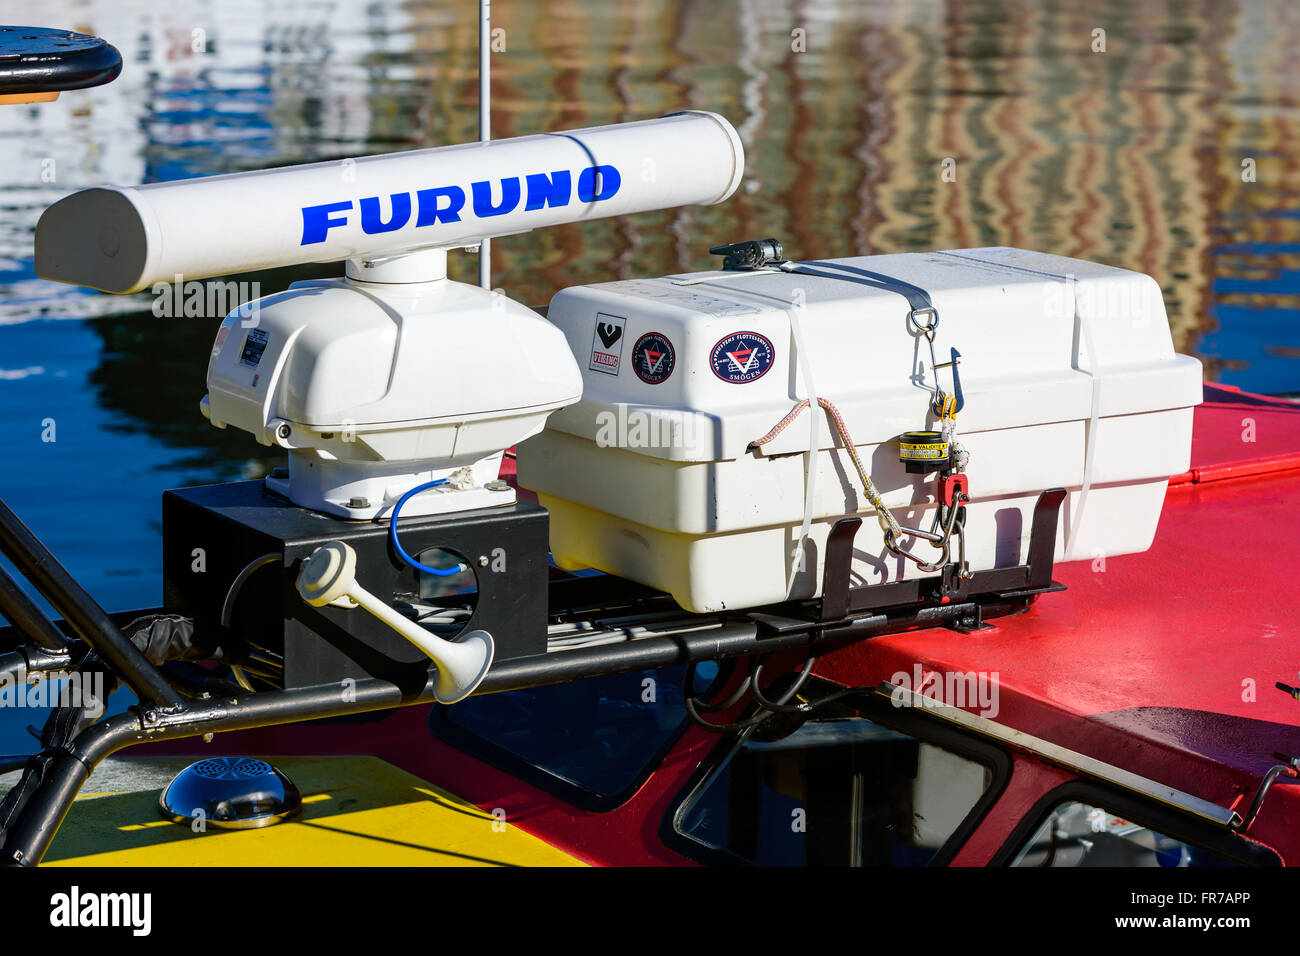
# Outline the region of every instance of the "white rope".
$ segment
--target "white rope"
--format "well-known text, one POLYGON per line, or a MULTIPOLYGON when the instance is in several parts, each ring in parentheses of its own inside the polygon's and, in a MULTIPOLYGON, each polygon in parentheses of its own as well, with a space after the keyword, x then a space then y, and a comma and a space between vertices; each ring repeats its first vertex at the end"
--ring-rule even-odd
MULTIPOLYGON (((867 502, 876 510, 878 521, 887 540, 896 540, 902 536, 902 529, 887 508, 862 464, 860 456, 839 410, 831 401, 819 397, 816 402, 830 415, 836 426, 844 447, 861 481, 867 502)), ((761 447, 777 438, 803 411, 812 406, 808 400, 801 400, 764 436, 749 443, 749 448, 761 447)))

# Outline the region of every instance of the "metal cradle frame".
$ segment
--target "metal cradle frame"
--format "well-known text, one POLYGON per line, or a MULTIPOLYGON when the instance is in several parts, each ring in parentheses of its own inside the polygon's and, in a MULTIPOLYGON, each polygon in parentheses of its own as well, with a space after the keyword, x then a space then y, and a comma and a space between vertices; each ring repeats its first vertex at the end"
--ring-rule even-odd
MULTIPOLYGON (((555 645, 543 654, 497 662, 475 693, 484 694, 639 670, 815 647, 821 652, 881 634, 929 626, 977 629, 983 619, 1023 610, 1040 593, 1063 589, 1051 580, 1058 517, 1065 490, 1053 488, 1039 496, 1025 565, 975 573, 969 580, 959 580, 951 568, 936 577, 870 586, 850 586, 851 545, 861 519, 841 518, 830 536, 825 561, 823 598, 710 616, 686 613, 662 593, 607 575, 557 577, 549 586, 551 630, 580 621, 594 639, 591 643, 555 645)), ((155 664, 123 633, 122 624, 135 615, 106 613, 7 506, 0 500, 0 550, 63 618, 51 621, 0 566, 0 612, 11 624, 0 629, 0 675, 6 679, 67 670, 93 649, 110 673, 128 686, 140 700, 135 706, 84 728, 68 742, 9 765, 40 765, 39 781, 2 836, 0 865, 35 865, 40 862, 79 791, 97 765, 108 756, 136 744, 277 725, 434 702, 434 671, 403 687, 378 677, 319 684, 298 689, 251 692, 191 664, 155 664)))

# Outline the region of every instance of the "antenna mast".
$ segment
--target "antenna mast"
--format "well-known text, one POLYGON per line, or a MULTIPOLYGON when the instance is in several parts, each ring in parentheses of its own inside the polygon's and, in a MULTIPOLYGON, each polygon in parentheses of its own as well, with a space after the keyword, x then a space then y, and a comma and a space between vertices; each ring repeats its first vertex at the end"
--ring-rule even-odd
MULTIPOLYGON (((486 142, 491 139, 490 116, 490 58, 491 54, 490 41, 491 0, 479 0, 479 104, 479 142, 486 142)), ((491 240, 485 237, 481 241, 479 252, 479 285, 486 290, 491 290, 491 240)))

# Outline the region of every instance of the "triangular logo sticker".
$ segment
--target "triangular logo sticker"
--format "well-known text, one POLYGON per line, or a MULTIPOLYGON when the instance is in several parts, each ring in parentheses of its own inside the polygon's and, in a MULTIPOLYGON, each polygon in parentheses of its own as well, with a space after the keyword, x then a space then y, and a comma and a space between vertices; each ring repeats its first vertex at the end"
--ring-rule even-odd
POLYGON ((754 359, 755 348, 744 349, 726 353, 728 357, 739 372, 744 373, 748 372, 754 359))

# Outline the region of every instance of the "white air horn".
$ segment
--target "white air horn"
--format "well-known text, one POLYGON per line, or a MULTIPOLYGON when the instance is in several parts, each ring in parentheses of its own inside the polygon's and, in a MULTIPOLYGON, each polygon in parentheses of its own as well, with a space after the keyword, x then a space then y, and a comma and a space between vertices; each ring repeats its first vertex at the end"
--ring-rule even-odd
POLYGON ((296 584, 299 593, 308 604, 315 607, 330 605, 345 607, 360 606, 386 624, 417 647, 438 665, 434 699, 443 704, 452 704, 469 696, 483 680, 491 666, 494 656, 494 643, 490 633, 480 629, 468 632, 453 641, 438 638, 393 609, 360 586, 355 579, 356 553, 348 544, 335 540, 320 546, 303 562, 296 584))

